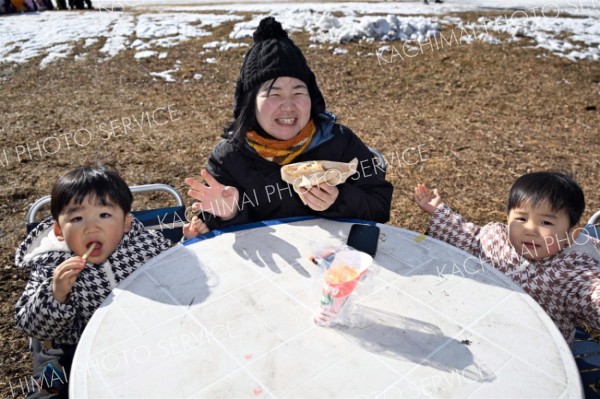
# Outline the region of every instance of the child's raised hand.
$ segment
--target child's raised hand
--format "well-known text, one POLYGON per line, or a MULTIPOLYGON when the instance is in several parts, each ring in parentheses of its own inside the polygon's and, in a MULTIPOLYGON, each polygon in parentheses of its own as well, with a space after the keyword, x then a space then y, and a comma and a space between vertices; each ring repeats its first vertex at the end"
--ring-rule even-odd
POLYGON ((61 303, 65 303, 72 288, 75 283, 78 276, 85 266, 86 262, 81 256, 75 256, 68 259, 59 265, 53 272, 52 287, 52 292, 55 299, 61 303))
POLYGON ((433 215, 438 206, 440 206, 443 202, 441 197, 438 193, 438 190, 434 188, 433 193, 428 189, 428 187, 420 183, 415 189, 414 199, 417 204, 422 210, 431 215, 433 215))
POLYGON ((204 222, 196 216, 194 216, 191 221, 183 226, 183 234, 185 239, 189 239, 195 237, 200 234, 204 234, 210 231, 204 222))

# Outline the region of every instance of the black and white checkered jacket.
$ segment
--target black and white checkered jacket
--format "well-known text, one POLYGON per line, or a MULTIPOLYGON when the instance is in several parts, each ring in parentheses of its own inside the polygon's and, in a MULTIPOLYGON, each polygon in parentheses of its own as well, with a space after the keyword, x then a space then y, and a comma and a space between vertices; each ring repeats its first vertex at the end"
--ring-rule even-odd
POLYGON ((57 343, 76 344, 91 316, 113 289, 124 279, 145 262, 170 247, 172 243, 156 231, 146 231, 141 223, 134 219, 130 231, 126 233, 114 253, 102 265, 95 265, 88 263, 79 275, 72 289, 68 302, 63 304, 54 299, 51 288, 52 277, 55 268, 69 258, 76 255, 66 246, 65 241, 59 241, 53 233, 51 218, 39 224, 18 247, 15 258, 16 266, 30 269, 30 276, 24 292, 17 303, 15 318, 17 327, 32 337, 41 340, 51 340, 57 343))

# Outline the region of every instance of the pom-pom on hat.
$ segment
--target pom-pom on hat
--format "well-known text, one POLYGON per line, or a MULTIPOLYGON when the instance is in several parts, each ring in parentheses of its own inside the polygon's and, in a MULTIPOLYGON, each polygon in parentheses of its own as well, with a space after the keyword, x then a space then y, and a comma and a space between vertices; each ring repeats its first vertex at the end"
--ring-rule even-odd
POLYGON ((234 102, 234 118, 238 118, 243 99, 252 89, 268 80, 283 76, 288 76, 296 78, 302 81, 307 85, 311 99, 311 106, 317 114, 325 112, 325 102, 316 82, 315 75, 308 66, 305 58, 301 51, 288 36, 287 32, 282 28, 281 24, 272 17, 262 19, 253 35, 253 45, 246 54, 240 72, 236 87, 234 102))

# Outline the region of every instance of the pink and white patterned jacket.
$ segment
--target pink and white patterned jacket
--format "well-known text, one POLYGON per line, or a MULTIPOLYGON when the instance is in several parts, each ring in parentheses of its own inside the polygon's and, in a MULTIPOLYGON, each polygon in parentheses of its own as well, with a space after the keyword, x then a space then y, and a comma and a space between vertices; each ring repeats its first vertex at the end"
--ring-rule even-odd
POLYGON ((600 328, 600 241, 582 234, 569 246, 552 256, 534 262, 517 253, 509 242, 508 225, 500 223, 490 223, 482 227, 469 222, 460 215, 452 211, 447 205, 443 204, 434 212, 429 225, 430 236, 459 248, 481 259, 500 271, 519 285, 538 302, 555 323, 569 344, 573 341, 576 326, 584 321, 594 328, 600 328))

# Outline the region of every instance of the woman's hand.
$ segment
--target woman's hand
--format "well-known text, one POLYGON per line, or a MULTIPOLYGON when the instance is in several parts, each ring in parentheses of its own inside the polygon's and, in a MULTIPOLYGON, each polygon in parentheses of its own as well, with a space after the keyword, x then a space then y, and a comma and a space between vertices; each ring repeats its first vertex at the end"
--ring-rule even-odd
POLYGON ((424 211, 430 215, 433 215, 435 211, 443 202, 441 197, 439 194, 437 189, 433 189, 433 194, 428 188, 428 187, 420 183, 415 189, 414 199, 417 205, 424 211))
POLYGON ((309 190, 300 194, 305 204, 315 211, 324 211, 331 207, 339 195, 339 190, 335 185, 331 185, 327 183, 323 183, 312 187, 309 190))
POLYGON ((192 178, 186 178, 184 182, 191 187, 187 194, 197 200, 192 206, 195 211, 199 210, 210 213, 224 220, 229 220, 236 216, 238 212, 238 208, 239 192, 235 187, 225 186, 217 181, 213 176, 203 169, 200 174, 204 179, 206 184, 199 182, 192 178))
POLYGON ((78 276, 85 266, 86 262, 81 256, 76 256, 66 260, 57 267, 55 269, 53 273, 52 286, 51 286, 53 295, 56 300, 61 303, 65 303, 72 288, 76 281, 78 276))
POLYGON ((186 240, 197 236, 198 235, 203 234, 209 232, 208 228, 204 222, 196 216, 194 216, 191 221, 183 226, 183 234, 186 240))

